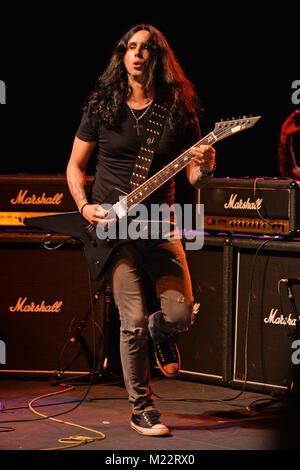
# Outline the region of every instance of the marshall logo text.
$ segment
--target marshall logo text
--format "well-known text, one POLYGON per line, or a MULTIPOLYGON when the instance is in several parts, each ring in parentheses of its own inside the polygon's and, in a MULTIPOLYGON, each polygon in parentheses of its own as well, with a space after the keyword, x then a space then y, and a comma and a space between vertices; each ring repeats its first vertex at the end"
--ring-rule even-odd
POLYGON ((226 209, 249 210, 260 210, 262 206, 263 199, 262 198, 258 198, 253 203, 249 197, 245 200, 241 198, 237 201, 238 195, 239 194, 231 194, 228 202, 224 203, 224 208, 226 209))
POLYGON ((22 298, 20 296, 16 304, 16 305, 8 307, 11 312, 47 312, 58 313, 61 309, 63 302, 64 301, 56 301, 52 304, 46 304, 44 300, 39 304, 36 304, 36 303, 32 301, 27 303, 28 298, 26 297, 22 298))
POLYGON ((264 317, 264 323, 278 325, 283 325, 296 326, 296 319, 292 317, 291 313, 287 316, 282 315, 284 314, 278 315, 278 308, 272 308, 270 312, 268 317, 264 317))
POLYGON ((34 195, 28 196, 27 197, 28 189, 24 190, 21 189, 18 194, 16 198, 12 198, 10 201, 11 204, 16 205, 20 204, 21 205, 57 205, 61 204, 63 196, 63 193, 57 193, 53 196, 51 197, 47 197, 45 193, 41 193, 43 194, 39 196, 34 195))

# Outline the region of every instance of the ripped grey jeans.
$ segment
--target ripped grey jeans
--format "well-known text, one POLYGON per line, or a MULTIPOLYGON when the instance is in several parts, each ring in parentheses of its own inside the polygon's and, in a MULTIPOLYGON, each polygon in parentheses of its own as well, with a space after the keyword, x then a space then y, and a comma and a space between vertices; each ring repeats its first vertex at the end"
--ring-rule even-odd
POLYGON ((112 289, 115 303, 119 311, 121 325, 120 332, 120 351, 124 380, 132 408, 133 413, 139 413, 145 410, 155 409, 154 399, 150 382, 150 366, 148 346, 148 334, 150 334, 153 340, 162 340, 169 335, 187 330, 192 323, 193 298, 190 277, 185 255, 180 239, 164 240, 146 240, 140 239, 131 243, 123 245, 119 248, 111 272, 112 289), (145 295, 142 282, 142 273, 144 269, 148 275, 155 288, 160 304, 160 311, 151 316, 147 309, 145 295))

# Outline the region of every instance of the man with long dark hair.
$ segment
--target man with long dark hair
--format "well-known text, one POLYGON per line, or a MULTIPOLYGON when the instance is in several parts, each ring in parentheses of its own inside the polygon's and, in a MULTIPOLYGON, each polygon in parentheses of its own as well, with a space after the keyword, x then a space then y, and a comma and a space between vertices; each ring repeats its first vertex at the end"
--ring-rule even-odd
MULTIPOLYGON (((166 114, 166 120, 161 126, 159 141, 150 167, 149 176, 158 172, 183 151, 201 140, 197 116, 198 102, 194 88, 188 80, 163 35, 151 25, 137 25, 129 30, 116 45, 109 64, 98 80, 95 88, 88 98, 76 136, 67 170, 67 178, 70 190, 81 214, 92 224, 106 224, 108 212, 101 206, 115 186, 126 193, 132 191, 131 180, 146 128, 151 125, 154 107, 158 102, 166 114), (90 197, 85 194, 83 173, 97 144, 98 151, 95 180, 90 197)), ((160 422, 150 383, 150 372, 148 348, 148 333, 153 341, 157 364, 164 375, 171 378, 178 374, 180 367, 180 358, 174 337, 177 333, 187 330, 191 324, 193 315, 193 298, 190 277, 181 240, 171 234, 168 238, 140 239, 121 245, 112 258, 108 269, 111 280, 114 299, 120 315, 120 351, 125 384, 132 407, 131 427, 143 435, 169 435, 169 429, 160 422), (142 282, 143 271, 147 273, 154 285, 159 303, 159 311, 149 314, 142 282)), ((215 166, 215 150, 210 146, 203 145, 191 150, 193 158, 187 167, 187 178, 192 185, 200 187, 211 179, 215 166)), ((170 206, 174 203, 175 187, 174 179, 171 178, 145 200, 146 204, 165 203, 170 206)))

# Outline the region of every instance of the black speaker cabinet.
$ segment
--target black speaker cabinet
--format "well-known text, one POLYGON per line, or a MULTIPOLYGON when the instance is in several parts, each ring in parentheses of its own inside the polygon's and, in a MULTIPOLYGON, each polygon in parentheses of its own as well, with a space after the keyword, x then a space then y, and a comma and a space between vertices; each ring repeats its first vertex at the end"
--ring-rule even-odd
POLYGON ((231 313, 232 307, 231 288, 232 280, 231 245, 227 245, 226 237, 206 236, 203 248, 197 251, 186 251, 187 260, 191 277, 195 304, 199 306, 198 312, 195 316, 195 321, 188 331, 180 334, 177 341, 181 356, 181 377, 211 383, 220 383, 225 384, 230 378, 231 371, 230 367, 231 359, 230 355, 231 347, 231 326, 232 318, 231 313))
MULTIPOLYGON (((94 365, 98 366, 105 342, 105 325, 106 321, 103 300, 106 295, 102 289, 102 282, 92 284, 92 297, 94 305, 94 314, 91 309, 92 302, 89 287, 88 271, 84 253, 81 246, 66 243, 57 250, 50 251, 45 249, 42 244, 43 234, 20 234, 0 234, 0 280, 1 286, 0 313, 1 317, 0 332, 0 373, 46 373, 65 369, 66 373, 79 372, 88 373, 94 365)), ((62 242, 63 236, 57 241, 62 242)))
MULTIPOLYGON (((247 377, 246 390, 267 391, 285 389, 290 385, 293 375, 293 367, 291 357, 294 350, 290 347, 293 340, 291 336, 295 331, 295 323, 297 316, 289 299, 286 286, 279 281, 282 279, 300 277, 300 241, 285 241, 273 239, 266 239, 236 238, 232 237, 232 242, 236 272, 235 295, 236 299, 233 373, 233 384, 241 386, 247 377)), ((294 285, 292 289, 295 300, 296 310, 300 312, 300 285, 294 285)))

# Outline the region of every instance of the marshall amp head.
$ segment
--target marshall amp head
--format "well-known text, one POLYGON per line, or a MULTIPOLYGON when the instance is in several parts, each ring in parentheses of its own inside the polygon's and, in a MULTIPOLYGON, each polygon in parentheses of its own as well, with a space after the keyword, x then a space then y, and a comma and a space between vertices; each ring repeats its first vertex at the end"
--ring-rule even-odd
POLYGON ((211 232, 231 233, 284 236, 294 238, 300 234, 299 227, 300 205, 299 207, 300 190, 297 182, 288 178, 275 178, 259 177, 257 178, 215 178, 202 189, 197 191, 197 202, 204 205, 204 231, 211 232))
MULTIPOLYGON (((65 175, 30 175, 26 176, 18 175, 2 175, 0 178, 0 198, 1 202, 0 213, 0 227, 2 230, 13 227, 20 228, 25 228, 23 222, 24 218, 42 215, 47 215, 64 212, 77 210, 75 203, 69 190, 65 175)), ((89 194, 94 177, 86 177, 86 190, 89 194)))

